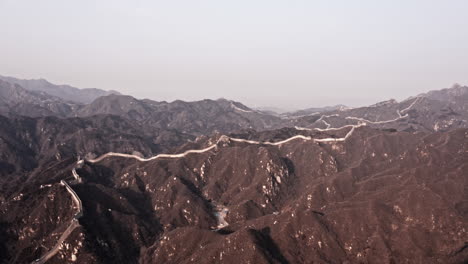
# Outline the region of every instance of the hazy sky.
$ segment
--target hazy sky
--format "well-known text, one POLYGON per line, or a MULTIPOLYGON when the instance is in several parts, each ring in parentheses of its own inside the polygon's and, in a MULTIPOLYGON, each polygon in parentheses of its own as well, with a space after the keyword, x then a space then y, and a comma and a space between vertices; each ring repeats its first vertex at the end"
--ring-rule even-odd
POLYGON ((141 98, 145 97, 157 100, 193 100, 222 97, 241 101, 250 106, 270 106, 288 108, 300 108, 344 103, 352 106, 372 103, 390 98, 401 99, 427 90, 448 87, 455 83, 468 84, 468 0, 390 0, 386 1, 360 0, 307 0, 301 1, 287 0, 185 0, 144 1, 88 0, 71 1, 59 0, 0 0, 0 74, 29 79, 42 77, 58 84, 66 83, 80 88, 91 87, 116 90, 141 98))

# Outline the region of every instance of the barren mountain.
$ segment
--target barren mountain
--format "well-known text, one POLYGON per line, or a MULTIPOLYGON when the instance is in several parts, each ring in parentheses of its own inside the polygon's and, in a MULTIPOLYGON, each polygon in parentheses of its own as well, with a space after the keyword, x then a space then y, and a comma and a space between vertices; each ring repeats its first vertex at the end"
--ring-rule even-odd
POLYGON ((48 94, 53 96, 58 97, 66 101, 72 101, 72 102, 85 104, 90 103, 94 100, 99 97, 104 96, 111 94, 120 94, 116 91, 105 91, 100 89, 92 88, 81 89, 77 88, 67 85, 56 85, 51 83, 44 79, 33 79, 29 80, 19 79, 11 77, 1 76, 0 74, 0 80, 2 80, 13 84, 17 84, 27 90, 32 91, 44 92, 48 94))
MULTIPOLYGON (((427 93, 419 95, 421 97, 426 97, 434 100, 447 101, 454 103, 462 102, 466 102, 467 99, 468 101, 468 87, 466 86, 462 86, 458 84, 454 84, 451 88, 446 88, 444 89, 431 91, 427 93)), ((465 110, 468 106, 465 103, 465 110)))
POLYGON ((240 103, 223 99, 186 102, 178 100, 173 102, 159 102, 146 99, 139 100, 130 96, 112 94, 100 97, 88 104, 78 104, 66 101, 43 92, 39 93, 26 90, 19 86, 0 81, 0 114, 6 115, 43 116, 53 115, 60 117, 85 117, 102 114, 116 115, 156 129, 173 129, 196 136, 207 135, 216 132, 228 133, 245 129, 264 130, 286 127, 299 127, 309 129, 321 129, 361 123, 365 123, 376 128, 395 129, 401 131, 447 131, 451 129, 462 127, 468 127, 468 87, 459 86, 419 95, 400 102, 393 100, 384 101, 371 106, 355 108, 347 108, 341 105, 325 108, 313 108, 279 116, 275 114, 250 109, 240 103))
POLYGON ((441 133, 386 132, 362 126, 327 132, 313 132, 290 129, 201 139, 180 149, 185 155, 162 156, 139 162, 138 157, 109 155, 81 162, 66 160, 45 170, 21 185, 17 192, 4 197, 1 205, 3 252, 16 263, 26 263, 45 256, 49 258, 48 263, 75 262, 80 263, 358 263, 461 263, 468 259, 467 243, 468 207, 467 186, 468 165, 468 129, 462 129, 441 133), (68 181, 82 204, 83 214, 72 220, 79 209, 66 189, 59 184, 61 178, 68 181), (63 240, 63 247, 51 253, 59 236, 70 226, 71 230, 63 240), (72 171, 75 167, 80 178, 73 180, 72 171))
POLYGON ((15 178, 28 179, 53 164, 69 159, 75 160, 79 157, 92 157, 112 151, 121 152, 146 156, 168 151, 172 148, 188 141, 194 137, 172 130, 157 130, 143 127, 137 123, 117 116, 104 115, 85 118, 74 118, 62 119, 54 117, 32 118, 22 117, 12 118, 0 117, 0 176, 0 189, 4 193, 15 190, 14 185, 12 190, 8 190, 9 186, 8 182, 15 178))
POLYGON ((196 136, 212 133, 216 131, 229 132, 244 129, 255 129, 262 130, 278 126, 281 120, 279 117, 253 110, 239 103, 222 99, 216 100, 207 100, 188 102, 178 100, 173 102, 158 102, 146 99, 139 100, 129 96, 112 94, 100 97, 89 104, 79 104, 67 101, 50 95, 44 92, 29 91, 16 84, 0 81, 0 114, 7 116, 24 116, 37 117, 41 116, 74 117, 87 117, 97 115, 114 115, 119 116, 153 129, 162 130, 176 130, 196 136))
POLYGON ((139 121, 156 128, 165 129, 175 129, 187 133, 195 135, 211 134, 216 131, 225 132, 223 133, 244 129, 253 129, 262 130, 276 126, 280 122, 281 118, 253 110, 239 103, 223 99, 215 100, 206 100, 190 102, 186 102, 178 100, 173 102, 158 102, 150 100, 138 100, 130 96, 111 95, 96 99, 94 102, 84 107, 77 112, 77 116, 89 116, 95 114, 110 114, 122 116, 130 119, 139 121))
POLYGON ((300 117, 308 115, 311 115, 324 112, 328 112, 338 110, 345 110, 350 108, 344 105, 336 105, 334 106, 329 106, 317 108, 309 108, 301 110, 282 114, 283 117, 300 117))
POLYGON ((195 135, 209 134, 216 131, 227 133, 244 129, 252 129, 261 131, 275 128, 290 127, 317 128, 321 129, 361 123, 365 123, 376 128, 395 129, 401 131, 447 131, 451 129, 462 127, 468 127, 468 87, 455 87, 437 92, 432 92, 427 95, 422 95, 399 102, 392 100, 381 102, 371 106, 356 108, 347 108, 341 105, 322 109, 310 109, 280 116, 274 114, 253 110, 239 103, 222 99, 214 101, 208 100, 191 102, 175 101, 170 103, 147 100, 138 100, 129 96, 112 95, 100 98, 75 113, 80 116, 87 116, 98 113, 119 115, 133 120, 137 120, 158 128, 171 128, 195 135))
POLYGON ((390 100, 382 102, 366 107, 362 107, 314 114, 307 116, 303 116, 295 119, 296 126, 305 128, 320 129, 334 127, 339 127, 350 124, 365 123, 370 126, 378 128, 391 129, 402 131, 447 131, 457 128, 468 128, 468 87, 453 87, 453 88, 436 91, 410 98, 401 102, 394 100, 390 100))
POLYGON ((42 92, 34 91, 29 91, 16 84, 13 84, 0 80, 0 114, 5 115, 22 115, 35 117, 40 116, 49 116, 53 115, 58 116, 65 116, 69 115, 78 108, 77 104, 70 102, 66 102, 61 99, 42 92))
POLYGON ((321 109, 317 114, 308 109, 303 112, 279 116, 251 109, 240 103, 222 99, 216 100, 160 102, 114 94, 100 97, 88 104, 76 103, 0 80, 0 263, 331 263, 465 263, 468 259, 468 108, 468 88, 460 86, 419 95, 400 102, 390 100, 366 107, 321 109))

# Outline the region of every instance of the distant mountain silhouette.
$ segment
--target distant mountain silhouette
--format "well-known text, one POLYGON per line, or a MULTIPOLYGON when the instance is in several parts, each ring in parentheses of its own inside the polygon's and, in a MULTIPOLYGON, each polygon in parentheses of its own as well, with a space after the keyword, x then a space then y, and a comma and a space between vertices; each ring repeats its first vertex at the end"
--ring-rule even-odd
POLYGON ((33 79, 29 80, 19 79, 12 77, 0 76, 0 80, 20 85, 22 87, 27 90, 34 91, 40 91, 63 99, 69 101, 85 104, 89 103, 101 96, 112 94, 120 94, 116 91, 105 91, 100 89, 92 88, 79 89, 68 85, 59 85, 53 84, 44 79, 33 79))
POLYGON ((39 116, 60 116, 62 117, 71 115, 79 106, 75 103, 65 101, 58 97, 52 96, 44 92, 27 90, 16 84, 14 84, 0 80, 0 114, 5 115, 20 115, 36 117, 39 116))

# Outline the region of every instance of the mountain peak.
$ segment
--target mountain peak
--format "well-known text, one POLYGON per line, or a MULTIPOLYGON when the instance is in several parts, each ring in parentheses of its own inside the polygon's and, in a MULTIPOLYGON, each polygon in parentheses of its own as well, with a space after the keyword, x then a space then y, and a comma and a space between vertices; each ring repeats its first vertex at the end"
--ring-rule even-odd
POLYGON ((0 74, 0 79, 8 82, 17 84, 27 90, 34 91, 38 91, 45 92, 49 94, 63 99, 69 101, 86 104, 91 102, 95 99, 101 96, 112 94, 116 94, 119 92, 113 91, 105 91, 100 89, 94 88, 89 88, 81 89, 67 85, 59 85, 53 84, 43 78, 25 80, 12 77, 2 76, 0 74))

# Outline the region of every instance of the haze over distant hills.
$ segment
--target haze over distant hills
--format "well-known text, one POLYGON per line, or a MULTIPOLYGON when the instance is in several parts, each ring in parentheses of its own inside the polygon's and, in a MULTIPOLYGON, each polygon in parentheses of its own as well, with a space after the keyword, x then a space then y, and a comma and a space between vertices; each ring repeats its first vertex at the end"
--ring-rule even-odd
POLYGON ((34 91, 40 91, 63 99, 67 101, 86 104, 90 103, 98 97, 107 95, 112 94, 120 94, 116 91, 105 91, 100 89, 92 88, 79 89, 68 85, 56 85, 51 83, 44 79, 31 79, 29 80, 19 79, 12 77, 0 76, 0 80, 2 80, 13 84, 17 84, 27 90, 34 91))
MULTIPOLYGON (((160 102, 147 99, 140 100, 128 95, 113 94, 101 96, 89 103, 76 103, 56 96, 50 95, 43 91, 27 90, 17 84, 13 84, 0 80, 0 113, 6 116, 21 115, 33 117, 48 116, 55 116, 63 118, 74 117, 87 117, 95 115, 117 115, 156 129, 173 129, 195 136, 210 134, 216 131, 224 133, 244 129, 265 130, 286 127, 298 127, 310 129, 321 129, 332 127, 339 127, 364 122, 373 127, 413 131, 443 131, 458 127, 467 127, 468 107, 465 103, 468 95, 468 87, 459 85, 438 91, 432 91, 399 102, 392 100, 381 102, 365 107, 349 108, 343 105, 320 108, 311 108, 294 112, 279 114, 266 111, 261 111, 249 108, 241 103, 224 99, 187 102, 177 100, 173 102, 160 102), (409 109, 404 113, 398 112, 412 105, 409 109)), ((87 92, 74 87, 78 94, 87 92)), ((53 85, 57 90, 59 86, 53 85)))
POLYGON ((0 83, 0 263, 147 263, 446 263, 464 263, 468 258, 468 178, 468 87, 459 85, 418 95, 399 102, 392 99, 364 107, 350 108, 340 105, 279 114, 249 108, 241 103, 225 99, 213 100, 161 102, 110 92, 53 85, 44 80, 22 80, 2 77, 0 83))

